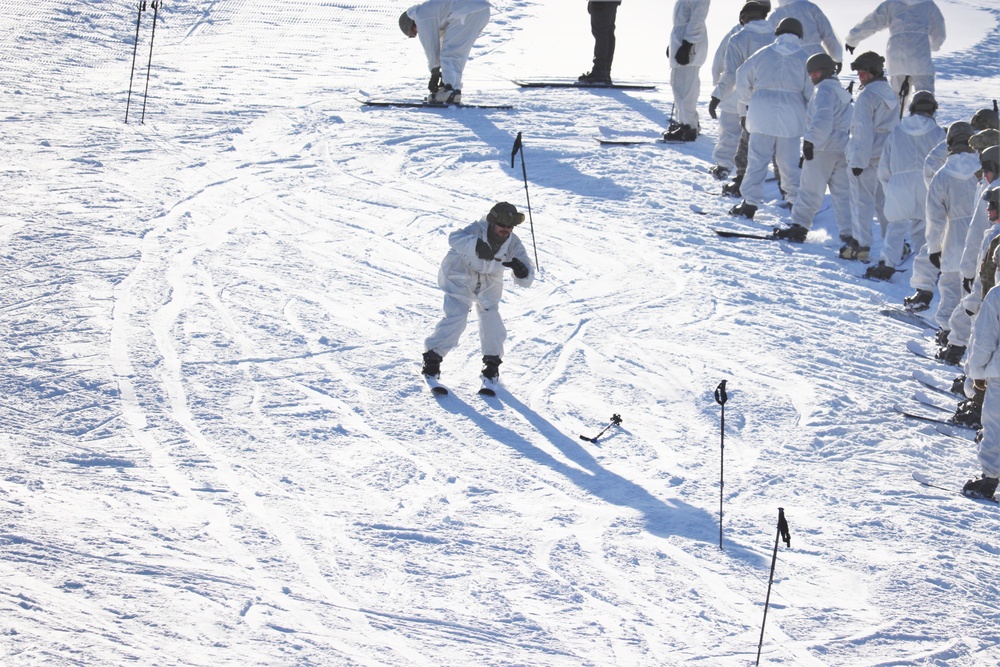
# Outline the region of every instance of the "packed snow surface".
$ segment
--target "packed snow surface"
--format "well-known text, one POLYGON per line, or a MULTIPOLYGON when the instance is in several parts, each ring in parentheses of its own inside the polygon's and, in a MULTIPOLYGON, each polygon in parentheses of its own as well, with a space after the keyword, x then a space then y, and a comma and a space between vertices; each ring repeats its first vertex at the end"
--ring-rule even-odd
MULTIPOLYGON (((732 220, 708 170, 716 125, 705 112, 712 77, 702 68, 702 135, 695 144, 601 147, 597 137, 658 137, 672 110, 665 51, 672 4, 625 0, 619 12, 616 80, 657 83, 652 92, 518 89, 510 79, 577 75, 588 69, 592 44, 584 2, 499 0, 466 68, 465 102, 514 105, 512 111, 373 109, 363 99, 416 99, 426 90, 427 70, 418 42, 402 38, 395 21, 409 2, 244 0, 138 2, 2 2, 0 175, 0 662, 6 665, 746 665, 755 662, 774 562, 761 663, 791 665, 997 665, 1000 661, 998 508, 915 483, 914 471, 954 490, 979 471, 970 432, 949 435, 895 412, 894 402, 917 406, 915 370, 945 386, 957 371, 908 352, 908 341, 932 344, 923 328, 881 315, 910 292, 905 272, 889 283, 862 280, 863 266, 836 259, 839 244, 828 203, 806 244, 720 239, 712 229, 764 233, 789 221, 776 204, 763 207, 754 222, 732 220), (450 234, 504 199, 531 215, 517 232, 541 265, 533 288, 507 287, 502 310, 510 333, 496 400, 477 396, 480 359, 475 318, 441 374, 453 395, 434 399, 419 375, 419 356, 442 307, 435 276, 450 234), (779 506, 789 521, 791 546, 776 541, 779 506), (715 388, 727 380, 724 443, 715 388), (511 166, 511 147, 519 131, 525 147, 511 166)), ((940 124, 967 119, 1000 93, 998 7, 993 0, 942 1, 950 36, 937 58, 940 124)), ((841 37, 876 3, 824 3, 841 37)), ((736 21, 736 5, 715 1, 709 23, 712 47, 736 21)), ((883 49, 885 33, 860 45, 883 49)), ((957 397, 933 398, 953 410, 957 397)))

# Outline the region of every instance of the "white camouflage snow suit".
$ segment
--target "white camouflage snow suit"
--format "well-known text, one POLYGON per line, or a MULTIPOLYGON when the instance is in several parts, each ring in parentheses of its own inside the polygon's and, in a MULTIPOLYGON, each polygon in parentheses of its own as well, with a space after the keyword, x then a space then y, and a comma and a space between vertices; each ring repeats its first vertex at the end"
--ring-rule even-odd
POLYGON ((426 54, 429 71, 440 66, 442 82, 456 90, 461 90, 463 73, 474 43, 490 19, 490 5, 488 0, 427 0, 408 9, 406 13, 417 24, 417 35, 426 54))

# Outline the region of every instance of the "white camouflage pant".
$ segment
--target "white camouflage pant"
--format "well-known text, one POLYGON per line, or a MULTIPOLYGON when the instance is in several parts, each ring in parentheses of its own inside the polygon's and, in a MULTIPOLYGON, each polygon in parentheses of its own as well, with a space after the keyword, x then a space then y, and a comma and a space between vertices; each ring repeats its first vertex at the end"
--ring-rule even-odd
POLYGON ((864 170, 860 176, 855 176, 849 171, 849 180, 852 210, 853 236, 861 246, 871 247, 873 243, 872 220, 877 216, 881 229, 881 236, 885 236, 888 224, 883 212, 885 199, 883 190, 877 175, 880 158, 874 158, 864 170))
POLYGON ((670 82, 674 100, 674 121, 686 125, 700 131, 699 121, 697 111, 697 102, 700 89, 700 66, 671 66, 670 82))
POLYGON ((457 294, 446 293, 444 299, 444 316, 436 326, 435 330, 425 341, 425 349, 435 351, 443 357, 456 347, 467 326, 472 304, 475 303, 479 319, 478 324, 482 355, 490 355, 503 356, 504 350, 503 344, 507 333, 497 305, 486 310, 478 301, 475 293, 471 292, 467 294, 457 294))
POLYGON ((985 395, 982 413, 983 436, 979 446, 978 457, 984 474, 990 477, 1000 477, 1000 378, 989 380, 985 395))
POLYGON ((732 171, 736 168, 735 156, 737 152, 742 129, 740 122, 740 116, 734 112, 720 111, 718 115, 719 131, 718 138, 712 156, 715 163, 732 171))
MULTIPOLYGON (((964 293, 962 287, 962 277, 959 271, 949 272, 940 273, 937 285, 940 298, 934 321, 941 329, 950 329, 950 321, 956 309, 961 308, 964 315, 964 309, 961 304, 961 299, 964 293)), ((958 337, 949 333, 948 342, 954 345, 965 345, 965 342, 958 342, 958 337)))
POLYGON ((792 222, 811 230, 814 217, 822 204, 828 186, 839 235, 853 235, 853 231, 847 163, 843 152, 829 151, 815 151, 813 160, 805 160, 802 167, 798 192, 792 211, 792 222))
POLYGON ((744 200, 749 204, 759 207, 764 203, 763 185, 766 178, 768 167, 774 155, 780 173, 782 190, 786 193, 787 201, 794 202, 798 193, 800 170, 798 163, 801 137, 777 137, 760 133, 751 133, 749 140, 747 169, 740 187, 744 200))

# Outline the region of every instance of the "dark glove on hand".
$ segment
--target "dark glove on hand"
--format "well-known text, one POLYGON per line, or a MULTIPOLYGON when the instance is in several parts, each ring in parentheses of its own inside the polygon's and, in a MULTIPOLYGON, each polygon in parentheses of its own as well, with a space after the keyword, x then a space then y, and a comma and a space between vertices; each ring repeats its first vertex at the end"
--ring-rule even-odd
POLYGON ((842 62, 836 62, 835 61, 834 66, 835 64, 833 73, 835 76, 840 74, 842 70, 842 62))
POLYGON ((432 94, 436 92, 441 88, 443 84, 441 76, 441 71, 439 67, 436 67, 431 69, 431 76, 428 85, 428 89, 432 94))
POLYGON ((693 44, 684 39, 675 56, 676 62, 681 65, 688 65, 690 62, 690 55, 693 44))
POLYGON ((805 160, 814 160, 814 146, 811 141, 804 140, 802 147, 802 154, 805 160))
POLYGON ((671 47, 667 46, 666 51, 666 56, 669 60, 670 54, 670 48, 671 47))
POLYGON ((854 52, 856 47, 848 44, 844 44, 848 52, 853 55, 854 52))
POLYGON ((476 255, 481 259, 489 261, 494 259, 495 253, 491 246, 486 242, 481 239, 477 239, 476 250, 476 255))
POLYGON ((516 257, 507 262, 503 262, 503 266, 511 268, 513 273, 516 278, 523 279, 529 275, 529 271, 526 265, 521 260, 516 257))
POLYGON ((929 253, 929 261, 935 268, 940 270, 941 266, 941 252, 929 253))
POLYGON ((855 177, 859 177, 863 173, 864 169, 860 167, 855 167, 851 169, 852 173, 855 177))
POLYGON ((974 279, 970 278, 963 278, 963 288, 966 293, 971 293, 974 285, 974 279))
POLYGON ((712 96, 708 107, 708 111, 711 118, 718 119, 717 109, 721 102, 719 98, 712 96))
POLYGON ((746 116, 741 116, 740 118, 740 122, 741 128, 746 129, 746 116))

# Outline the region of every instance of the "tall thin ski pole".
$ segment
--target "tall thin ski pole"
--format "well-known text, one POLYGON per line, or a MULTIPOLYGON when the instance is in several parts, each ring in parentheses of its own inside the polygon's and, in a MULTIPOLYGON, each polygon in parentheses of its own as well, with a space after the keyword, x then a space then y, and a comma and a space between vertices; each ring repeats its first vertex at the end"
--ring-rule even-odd
POLYGON ((902 119, 904 115, 904 103, 906 98, 909 94, 910 86, 910 79, 909 75, 906 75, 901 85, 899 93, 900 115, 900 119, 902 119))
POLYGON ((526 198, 535 260, 535 267, 537 272, 539 265, 533 223, 528 186, 522 141, 522 133, 518 131, 511 153, 511 168, 514 168, 514 159, 518 152, 520 152, 523 178, 526 194, 526 198))
POLYGON ((778 510, 778 523, 770 572, 769 582, 759 643, 756 664, 760 665, 760 657, 763 641, 770 595, 774 577, 779 539, 783 539, 786 543, 786 547, 790 547, 790 536, 787 522, 784 516, 784 509, 779 507, 778 510))
POLYGON ((155 32, 159 7, 163 0, 152 0, 151 5, 154 12, 151 36, 149 56, 147 67, 146 83, 145 87, 142 112, 141 116, 140 123, 144 123, 144 118, 146 107, 146 103, 148 99, 148 91, 150 76, 152 55, 153 53, 153 45, 155 38, 155 32))
POLYGON ((137 51, 142 13, 146 7, 146 0, 141 0, 138 4, 137 20, 132 64, 130 74, 130 80, 128 92, 125 119, 127 125, 130 106, 130 102, 133 86, 135 65, 137 57, 137 51))
POLYGON ((723 547, 723 509, 724 487, 724 445, 725 423, 725 404, 728 399, 726 391, 726 380, 722 380, 715 391, 715 399, 721 407, 720 448, 720 488, 719 511, 719 544, 721 550, 723 547))

